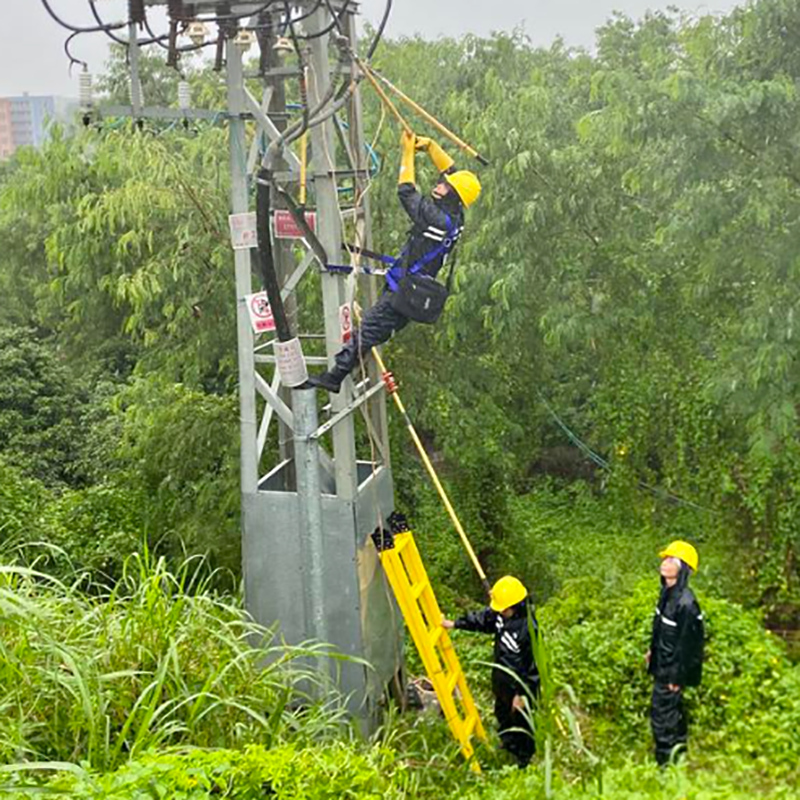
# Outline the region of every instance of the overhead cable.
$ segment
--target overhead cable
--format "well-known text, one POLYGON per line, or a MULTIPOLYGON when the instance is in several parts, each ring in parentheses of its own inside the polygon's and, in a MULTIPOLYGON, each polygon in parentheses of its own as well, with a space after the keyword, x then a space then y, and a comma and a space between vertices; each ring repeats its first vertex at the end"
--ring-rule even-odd
POLYGON ((70 74, 73 65, 78 64, 87 69, 88 65, 86 62, 73 56, 71 52, 70 47, 72 40, 82 33, 81 31, 77 31, 71 33, 64 42, 63 48, 70 62, 69 66, 70 74))
POLYGON ((58 24, 66 29, 76 33, 84 33, 105 32, 113 30, 118 30, 125 27, 127 23, 117 23, 106 25, 94 26, 88 27, 76 26, 66 22, 53 10, 49 0, 40 0, 46 11, 58 24))

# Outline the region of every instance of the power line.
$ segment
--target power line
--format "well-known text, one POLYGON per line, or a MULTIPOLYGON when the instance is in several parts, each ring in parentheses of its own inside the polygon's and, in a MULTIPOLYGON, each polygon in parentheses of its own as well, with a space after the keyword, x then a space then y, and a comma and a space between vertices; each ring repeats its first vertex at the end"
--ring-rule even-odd
MULTIPOLYGON (((564 433, 573 445, 579 449, 594 463, 609 474, 613 474, 614 469, 608 461, 596 452, 568 427, 563 420, 548 402, 541 391, 537 390, 538 396, 558 426, 564 433)), ((675 504, 714 515, 719 514, 716 510, 705 507, 640 480, 637 483, 638 487, 650 493, 658 499, 665 499, 675 504)))

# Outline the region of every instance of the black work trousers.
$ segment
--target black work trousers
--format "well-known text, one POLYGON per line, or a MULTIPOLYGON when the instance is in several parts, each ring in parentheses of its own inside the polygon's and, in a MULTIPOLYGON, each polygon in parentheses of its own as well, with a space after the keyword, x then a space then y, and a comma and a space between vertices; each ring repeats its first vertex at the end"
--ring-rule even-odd
POLYGON ((676 746, 682 751, 686 749, 688 734, 688 724, 684 708, 683 689, 676 691, 670 690, 666 684, 656 681, 653 690, 651 706, 651 724, 655 745, 655 753, 658 764, 662 766, 668 763, 676 746))
POLYGON ((367 356, 372 348, 388 341, 395 332, 404 328, 410 320, 391 306, 391 293, 387 291, 383 293, 376 303, 363 314, 360 328, 354 330, 351 341, 335 356, 335 367, 331 372, 341 382, 357 365, 362 357, 367 356))
POLYGON ((498 723, 499 733, 503 748, 515 758, 520 768, 524 768, 528 765, 536 750, 534 735, 528 716, 513 709, 512 701, 516 693, 525 695, 523 688, 498 687, 496 684, 493 688, 495 696, 495 715, 498 723))

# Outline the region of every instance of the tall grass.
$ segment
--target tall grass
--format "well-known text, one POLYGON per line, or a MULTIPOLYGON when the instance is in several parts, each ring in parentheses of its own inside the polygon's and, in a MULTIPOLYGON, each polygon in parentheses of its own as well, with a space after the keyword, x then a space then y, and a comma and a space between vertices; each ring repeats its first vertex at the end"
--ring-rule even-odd
POLYGON ((290 738, 311 740, 336 729, 342 715, 341 705, 309 665, 330 653, 323 645, 293 648, 278 644, 271 633, 248 618, 236 601, 210 592, 208 571, 199 559, 189 559, 173 574, 163 560, 146 553, 128 558, 121 580, 111 589, 92 585, 84 575, 67 584, 29 566, 0 565, 0 762, 82 762, 97 770, 112 770, 145 751, 168 746, 237 747, 253 742, 268 746, 290 738), (325 704, 311 697, 334 697, 325 704))

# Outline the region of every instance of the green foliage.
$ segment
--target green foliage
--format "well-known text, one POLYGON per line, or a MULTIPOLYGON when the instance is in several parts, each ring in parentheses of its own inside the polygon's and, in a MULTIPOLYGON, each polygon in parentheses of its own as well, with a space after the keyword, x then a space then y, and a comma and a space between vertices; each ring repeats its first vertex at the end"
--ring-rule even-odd
POLYGON ((111 591, 88 584, 85 578, 69 586, 32 569, 13 566, 0 567, 0 703, 0 760, 83 762, 95 769, 112 770, 151 748, 190 744, 197 747, 234 747, 258 742, 265 744, 317 736, 333 730, 338 706, 334 699, 322 706, 307 694, 311 690, 330 695, 330 688, 322 689, 318 673, 312 673, 303 658, 325 656, 324 648, 285 648, 271 642, 271 634, 248 619, 233 601, 209 592, 201 563, 195 558, 174 574, 147 554, 129 558, 122 578, 111 591))
MULTIPOLYGON (((702 595, 701 600, 707 632, 707 646, 702 686, 688 693, 691 709, 693 749, 756 761, 767 772, 794 772, 798 757, 797 747, 775 731, 795 730, 800 706, 786 690, 798 680, 798 668, 788 661, 784 646, 764 629, 758 616, 728 601, 702 595)), ((591 716, 593 733, 600 743, 635 748, 641 745, 651 686, 644 660, 658 587, 656 580, 641 583, 623 597, 608 596, 601 581, 590 578, 566 584, 563 594, 543 607, 540 616, 553 652, 553 661, 561 682, 573 688, 583 710, 591 716)))
POLYGON ((36 480, 25 477, 20 470, 7 464, 4 458, 0 458, 0 536, 4 542, 17 540, 38 523, 51 498, 44 486, 36 480))
POLYGON ((240 556, 238 458, 238 405, 235 397, 212 395, 154 377, 135 381, 117 398, 122 419, 122 439, 117 460, 130 488, 142 498, 140 513, 151 541, 160 542, 160 548, 177 557, 184 548, 190 553, 209 553, 215 566, 223 566, 238 575, 240 556))
MULTIPOLYGON (((375 65, 489 157, 481 200, 470 212, 459 256, 458 291, 436 329, 413 326, 390 345, 389 364, 402 377, 405 398, 492 578, 512 570, 525 580, 540 608, 558 687, 550 776, 541 765, 519 775, 489 753, 481 759, 498 770, 485 782, 466 773, 441 721, 424 718, 387 734, 388 750, 351 742, 306 747, 305 736, 330 734, 328 715, 287 705, 299 697, 295 677, 270 668, 262 679, 241 637, 252 630, 236 608, 152 564, 134 579, 126 555, 145 540, 177 563, 184 552, 206 552, 236 580, 239 559, 233 279, 225 230, 228 182, 224 131, 213 124, 139 129, 120 121, 52 140, 41 152, 24 151, 0 170, 0 536, 33 563, 44 540, 60 577, 84 568, 120 581, 115 589, 65 584, 8 567, 1 587, 0 756, 7 760, 58 759, 74 764, 60 784, 80 795, 206 796, 214 786, 244 798, 281 782, 288 796, 343 796, 356 786, 363 795, 512 798, 596 796, 599 786, 578 743, 602 758, 602 791, 612 797, 795 797, 799 675, 757 617, 721 597, 761 606, 772 627, 797 628, 800 591, 800 468, 797 359, 800 66, 796 44, 800 13, 792 0, 758 0, 721 19, 654 13, 637 23, 618 15, 600 30, 595 53, 534 49, 522 33, 427 42, 419 38, 383 43, 375 65), (701 545, 699 588, 710 634, 706 679, 695 693, 690 771, 646 766, 648 683, 642 661, 655 590, 652 568, 660 545, 678 535, 701 545), (597 470, 568 439, 564 424, 610 464, 597 470), (150 749, 170 745, 227 748, 222 752, 152 755, 150 749), (266 740, 277 747, 230 750, 266 740)), ((393 416, 394 475, 444 607, 470 605, 482 592, 446 516, 405 445, 403 425, 393 416)), ((397 252, 406 229, 388 167, 370 189, 378 250, 397 252)), ((489 709, 488 644, 454 636, 482 706, 489 709)), ((178 75, 154 55, 142 60, 145 94, 173 106, 178 75)), ((223 90, 218 76, 182 63, 201 107, 217 108, 223 90)), ((125 66, 117 53, 104 86, 109 101, 126 102, 125 66)), ((385 123, 376 142, 385 164, 397 157, 397 131, 385 123)), ((379 103, 366 92, 367 128, 378 130, 379 103)), ((427 164, 419 170, 422 184, 436 177, 427 164)), ((320 326, 301 308, 304 329, 320 326)))
MULTIPOLYGON (((195 751, 184 754, 148 755, 115 772, 103 775, 83 771, 49 783, 46 789, 57 797, 137 800, 155 797, 166 797, 178 800, 192 800, 220 794, 236 800, 255 800, 271 795, 309 800, 338 800, 342 798, 354 798, 398 800, 407 796, 402 789, 404 768, 394 763, 395 754, 390 750, 375 747, 361 754, 343 742, 313 748, 285 745, 269 749, 258 745, 248 746, 243 751, 224 750, 212 752, 195 751)), ((15 796, 28 796, 22 789, 16 789, 15 796)))
POLYGON ((80 423, 83 410, 87 403, 86 389, 63 362, 56 346, 37 337, 34 331, 10 327, 0 327, 0 446, 5 458, 41 480, 51 484, 80 482, 81 443, 83 436, 80 423))

